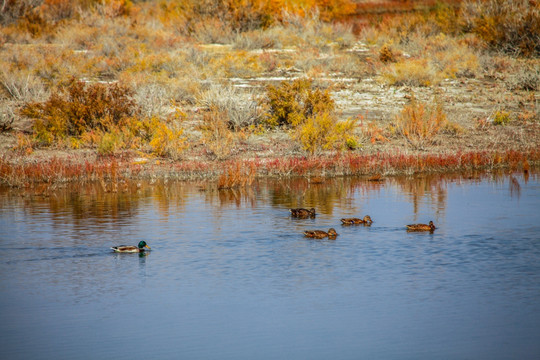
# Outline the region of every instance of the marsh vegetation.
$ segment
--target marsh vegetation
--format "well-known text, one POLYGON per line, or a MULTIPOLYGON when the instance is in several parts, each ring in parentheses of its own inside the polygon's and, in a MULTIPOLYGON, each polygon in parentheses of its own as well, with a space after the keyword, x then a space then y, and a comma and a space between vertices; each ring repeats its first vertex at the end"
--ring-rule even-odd
POLYGON ((166 0, 160 1, 98 0, 10 0, 2 2, 0 46, 0 182, 19 186, 41 181, 65 181, 95 178, 107 173, 106 178, 147 176, 187 178, 200 177, 220 178, 222 186, 250 183, 258 175, 297 175, 311 177, 347 174, 368 175, 506 167, 525 169, 539 161, 540 5, 535 1, 358 1, 346 0, 214 1, 166 0))

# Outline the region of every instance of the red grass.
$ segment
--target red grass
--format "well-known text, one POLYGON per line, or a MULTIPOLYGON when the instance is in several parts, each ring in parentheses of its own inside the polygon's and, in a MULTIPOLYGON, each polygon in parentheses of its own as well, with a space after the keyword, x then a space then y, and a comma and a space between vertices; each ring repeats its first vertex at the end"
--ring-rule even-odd
POLYGON ((15 162, 6 157, 0 157, 0 184, 18 187, 26 187, 41 183, 85 182, 90 181, 108 181, 114 184, 123 179, 130 179, 152 176, 169 176, 181 179, 214 178, 218 180, 218 188, 229 188, 250 185, 256 176, 303 177, 361 176, 380 174, 389 175, 500 169, 504 168, 529 172, 531 164, 538 164, 540 160, 540 148, 527 151, 510 150, 502 152, 492 152, 488 151, 432 155, 417 155, 380 153, 369 155, 338 154, 326 157, 297 157, 270 159, 234 160, 223 162, 182 161, 174 164, 154 165, 141 165, 112 158, 100 159, 95 162, 87 161, 83 163, 55 158, 47 161, 28 163, 15 162))
POLYGON ((0 157, 0 184, 4 184, 17 187, 27 187, 39 183, 45 183, 82 182, 98 180, 105 180, 116 182, 121 178, 126 177, 134 177, 140 170, 140 165, 127 164, 114 159, 107 159, 94 162, 74 162, 57 158, 53 158, 47 161, 27 163, 13 162, 7 157, 0 157))

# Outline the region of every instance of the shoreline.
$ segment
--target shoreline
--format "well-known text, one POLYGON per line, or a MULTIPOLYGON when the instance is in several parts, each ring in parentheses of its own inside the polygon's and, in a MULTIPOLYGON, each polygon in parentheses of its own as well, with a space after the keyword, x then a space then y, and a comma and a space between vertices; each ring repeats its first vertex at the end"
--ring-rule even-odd
POLYGON ((53 155, 41 159, 5 154, 0 157, 0 185, 9 187, 26 188, 44 184, 51 186, 67 183, 83 183, 95 181, 101 181, 104 186, 118 186, 119 182, 142 180, 177 180, 182 181, 203 180, 216 183, 218 189, 235 188, 249 185, 257 178, 287 178, 304 177, 316 182, 326 178, 343 177, 366 177, 366 180, 377 181, 393 176, 501 170, 521 171, 526 173, 540 164, 540 149, 532 148, 527 150, 487 151, 474 151, 443 154, 408 154, 396 152, 379 152, 372 154, 344 153, 333 153, 320 156, 296 156, 265 158, 245 158, 237 157, 226 160, 180 160, 136 158, 133 153, 125 153, 119 156, 98 157, 89 160, 88 156, 74 155, 62 158, 53 155))

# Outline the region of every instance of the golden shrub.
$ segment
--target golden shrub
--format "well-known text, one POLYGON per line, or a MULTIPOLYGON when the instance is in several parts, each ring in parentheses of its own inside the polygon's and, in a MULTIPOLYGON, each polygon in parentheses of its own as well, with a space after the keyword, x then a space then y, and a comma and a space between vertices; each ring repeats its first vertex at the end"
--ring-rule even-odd
POLYGON ((498 110, 492 115, 493 123, 495 125, 507 125, 510 121, 510 114, 508 111, 498 110))
POLYGON ((183 130, 173 126, 169 126, 163 122, 157 122, 157 127, 154 131, 152 138, 149 143, 154 154, 163 157, 169 157, 174 159, 178 159, 183 151, 187 148, 187 138, 183 136, 183 130))
POLYGON ((83 132, 93 129, 106 130, 110 127, 120 125, 124 119, 139 111, 131 97, 132 92, 128 87, 116 84, 95 84, 87 85, 81 81, 71 80, 69 84, 58 92, 54 92, 46 102, 27 102, 22 109, 21 114, 35 120, 34 128, 35 132, 49 132, 52 139, 72 136, 79 137, 83 132))
POLYGON ((267 87, 267 101, 269 108, 269 113, 266 121, 271 127, 282 126, 290 126, 295 127, 299 125, 308 118, 323 113, 333 113, 335 104, 328 90, 313 89, 312 81, 307 79, 297 79, 291 82, 283 81, 278 87, 271 85, 267 87))
POLYGON ((338 121, 332 114, 326 113, 319 113, 306 119, 295 131, 294 138, 300 141, 304 150, 312 154, 318 153, 323 150, 329 150, 336 149, 341 150, 347 148, 354 148, 358 146, 358 142, 353 133, 356 126, 356 120, 350 119, 343 121, 338 121))

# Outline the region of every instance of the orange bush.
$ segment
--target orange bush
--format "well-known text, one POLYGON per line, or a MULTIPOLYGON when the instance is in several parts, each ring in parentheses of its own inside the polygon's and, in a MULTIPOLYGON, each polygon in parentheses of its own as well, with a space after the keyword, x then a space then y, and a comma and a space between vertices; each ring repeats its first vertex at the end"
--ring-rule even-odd
POLYGON ((437 103, 433 106, 427 106, 425 103, 417 102, 413 94, 411 99, 411 103, 403 108, 401 113, 396 117, 396 127, 398 132, 404 136, 413 147, 417 148, 421 148, 425 145, 433 142, 435 135, 446 125, 447 121, 446 117, 441 105, 437 103))
POLYGON ((21 114, 36 120, 34 128, 38 133, 42 132, 45 138, 39 139, 48 144, 56 138, 63 138, 69 136, 74 136, 78 137, 88 130, 97 129, 107 131, 112 125, 118 125, 124 120, 138 111, 132 96, 132 91, 127 87, 116 84, 102 84, 98 83, 89 85, 73 79, 70 83, 59 92, 54 92, 46 102, 27 103, 21 110, 21 114))
POLYGON ((182 27, 191 33, 204 18, 216 18, 238 31, 244 31, 259 28, 266 28, 274 22, 282 20, 282 15, 287 12, 302 16, 318 11, 320 19, 324 21, 329 21, 342 18, 353 13, 357 7, 353 0, 276 0, 272 1, 262 0, 173 0, 161 3, 162 17, 165 21, 170 21, 186 25, 182 27))
POLYGON ((466 25, 465 29, 476 34, 490 46, 495 49, 499 49, 511 53, 518 53, 527 56, 536 56, 540 55, 540 4, 535 0, 487 0, 483 1, 473 1, 465 2, 462 7, 462 16, 466 25))

